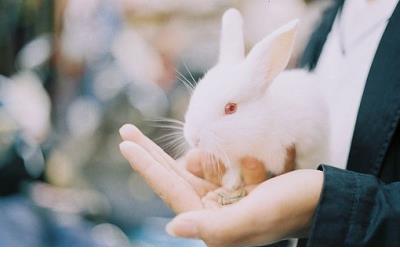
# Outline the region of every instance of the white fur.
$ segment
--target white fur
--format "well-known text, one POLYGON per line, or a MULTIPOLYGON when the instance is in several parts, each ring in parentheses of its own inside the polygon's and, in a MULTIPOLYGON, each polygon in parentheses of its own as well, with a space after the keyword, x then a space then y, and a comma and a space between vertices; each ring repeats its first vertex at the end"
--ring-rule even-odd
MULTIPOLYGON (((328 120, 327 110, 322 96, 318 88, 316 77, 302 70, 296 70, 282 72, 286 67, 292 51, 296 33, 297 22, 293 21, 280 28, 262 40, 252 49, 247 57, 240 61, 227 61, 229 55, 238 55, 237 46, 220 44, 223 55, 216 66, 209 70, 202 80, 198 84, 192 96, 185 118, 184 135, 190 144, 216 156, 223 161, 228 170, 223 179, 223 185, 228 188, 234 189, 240 186, 241 182, 239 170, 239 160, 246 156, 252 156, 262 161, 268 170, 274 174, 279 174, 283 172, 288 148, 294 145, 296 149, 296 168, 313 168, 325 160, 327 152, 328 120), (225 115, 224 111, 225 105, 230 102, 237 103, 238 107, 234 114, 225 115)), ((233 28, 226 25, 227 19, 226 13, 223 20, 222 37, 225 30, 235 28, 239 25, 237 17, 240 12, 230 10, 228 14, 234 24, 233 28)), ((238 42, 244 41, 233 38, 238 42)))
POLYGON ((243 60, 245 55, 243 36, 242 23, 243 25, 241 14, 235 9, 229 9, 224 13, 222 21, 222 28, 220 44, 219 61, 220 63, 231 64, 237 63, 243 60))

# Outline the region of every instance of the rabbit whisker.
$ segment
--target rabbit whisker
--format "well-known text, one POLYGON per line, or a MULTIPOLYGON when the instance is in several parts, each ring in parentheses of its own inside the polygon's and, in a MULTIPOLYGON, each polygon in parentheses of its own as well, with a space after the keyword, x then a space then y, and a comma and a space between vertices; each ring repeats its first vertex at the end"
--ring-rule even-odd
POLYGON ((163 129, 180 130, 179 131, 183 132, 183 127, 179 126, 172 125, 160 124, 153 124, 149 126, 153 127, 163 129))
POLYGON ((193 82, 194 86, 197 86, 197 83, 192 74, 190 70, 186 64, 186 63, 183 62, 183 64, 185 68, 190 76, 193 82))
POLYGON ((184 124, 185 123, 179 120, 170 118, 161 117, 159 118, 151 119, 147 119, 144 121, 151 122, 163 122, 167 123, 176 124, 183 126, 184 124))
POLYGON ((187 86, 189 86, 191 87, 187 87, 192 90, 195 88, 192 82, 191 82, 180 72, 175 68, 175 70, 177 74, 177 79, 178 79, 187 86))

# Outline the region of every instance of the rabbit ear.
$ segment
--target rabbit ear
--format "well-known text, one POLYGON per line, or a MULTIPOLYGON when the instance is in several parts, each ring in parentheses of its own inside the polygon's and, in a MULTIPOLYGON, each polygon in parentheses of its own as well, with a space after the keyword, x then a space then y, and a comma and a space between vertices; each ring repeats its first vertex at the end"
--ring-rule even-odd
POLYGON ((231 64, 241 62, 244 58, 244 45, 242 23, 243 25, 242 17, 239 11, 232 8, 225 11, 222 20, 222 25, 220 45, 219 59, 219 63, 226 64, 231 64))
POLYGON ((286 68, 293 50, 295 38, 297 30, 298 20, 293 20, 278 29, 266 37, 254 46, 248 55, 245 62, 248 66, 252 75, 254 75, 255 81, 259 82, 261 87, 265 87, 281 72, 286 68))

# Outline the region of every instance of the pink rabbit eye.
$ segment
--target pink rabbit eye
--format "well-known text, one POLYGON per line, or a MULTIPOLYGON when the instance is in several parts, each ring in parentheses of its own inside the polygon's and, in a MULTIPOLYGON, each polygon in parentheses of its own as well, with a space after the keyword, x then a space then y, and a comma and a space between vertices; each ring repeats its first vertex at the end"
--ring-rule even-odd
POLYGON ((225 105, 225 114, 232 114, 236 112, 237 108, 237 104, 235 103, 229 103, 225 105))

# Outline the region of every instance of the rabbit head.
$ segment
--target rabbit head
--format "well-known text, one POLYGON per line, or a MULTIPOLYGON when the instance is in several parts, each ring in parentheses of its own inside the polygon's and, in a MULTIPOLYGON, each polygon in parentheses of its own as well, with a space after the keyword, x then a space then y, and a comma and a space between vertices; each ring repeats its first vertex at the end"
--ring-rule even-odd
POLYGON ((244 142, 254 138, 254 134, 257 130, 257 126, 261 124, 257 119, 258 113, 266 113, 265 103, 260 102, 268 93, 268 88, 272 81, 286 68, 292 52, 297 28, 297 20, 289 22, 264 38, 253 47, 246 57, 245 53, 241 14, 235 9, 229 9, 223 14, 219 56, 217 64, 207 72, 197 85, 192 95, 185 118, 184 136, 190 145, 211 153, 224 160, 226 155, 230 155, 233 148, 235 152, 241 151, 237 148, 244 142))

